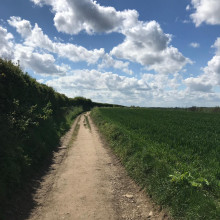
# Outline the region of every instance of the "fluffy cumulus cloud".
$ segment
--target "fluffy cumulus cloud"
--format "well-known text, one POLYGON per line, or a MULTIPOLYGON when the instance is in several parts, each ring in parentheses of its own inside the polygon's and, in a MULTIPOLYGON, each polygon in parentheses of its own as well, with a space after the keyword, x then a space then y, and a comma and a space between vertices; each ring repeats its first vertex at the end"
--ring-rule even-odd
POLYGON ((49 0, 32 0, 35 4, 40 5, 46 4, 51 6, 54 13, 54 23, 58 31, 61 31, 70 34, 76 34, 83 30, 90 34, 97 32, 119 32, 125 36, 124 42, 113 48, 109 56, 105 55, 101 65, 99 67, 101 68, 105 66, 111 66, 117 69, 119 65, 123 68, 121 70, 130 74, 132 72, 126 67, 127 63, 116 60, 112 60, 114 56, 118 58, 139 63, 148 69, 160 73, 175 73, 181 70, 186 64, 191 62, 188 58, 184 57, 178 50, 178 49, 169 45, 171 41, 171 35, 164 33, 159 25, 156 21, 144 22, 138 20, 138 12, 135 10, 130 10, 118 11, 114 8, 99 5, 96 1, 90 0, 84 0, 80 1, 76 0, 59 0, 55 1, 49 0))
POLYGON ((133 74, 133 72, 130 68, 129 70, 129 62, 125 62, 118 60, 117 60, 113 58, 109 54, 105 54, 102 58, 102 62, 98 66, 99 69, 103 69, 107 68, 112 67, 116 69, 122 70, 124 72, 131 75, 133 74))
POLYGON ((209 92, 213 92, 213 88, 220 85, 220 38, 217 38, 217 39, 212 47, 214 47, 216 50, 215 56, 208 62, 207 66, 203 68, 203 74, 197 77, 192 77, 185 79, 185 82, 189 89, 193 91, 209 92))
POLYGON ((200 26, 203 23, 205 23, 213 25, 220 24, 220 1, 218 0, 191 0, 192 7, 196 10, 191 15, 191 17, 196 26, 200 26))
POLYGON ((204 69, 205 74, 209 76, 211 80, 213 77, 213 82, 214 80, 216 81, 212 83, 215 85, 215 84, 220 85, 220 55, 215 55, 208 63, 208 64, 204 69))
POLYGON ((51 5, 52 9, 55 14, 54 23, 58 31, 70 34, 76 34, 83 30, 90 34, 96 32, 107 32, 120 31, 121 29, 128 28, 133 25, 137 21, 138 15, 137 11, 133 10, 116 11, 116 9, 112 7, 108 7, 102 6, 95 1, 91 0, 83 0, 79 1, 77 0, 59 0, 55 1, 49 0, 31 0, 36 4, 41 6, 44 4, 51 5))
POLYGON ((85 48, 81 46, 77 46, 73 44, 67 43, 68 44, 60 43, 55 43, 54 46, 54 51, 51 51, 57 53, 59 56, 68 58, 70 60, 74 62, 84 61, 88 63, 89 64, 96 63, 104 54, 105 53, 103 48, 100 49, 88 50, 85 48))
POLYGON ((10 33, 8 33, 7 29, 4 28, 0 26, 0 57, 7 59, 13 59, 13 46, 14 44, 12 40, 13 40, 13 35, 10 33))
POLYGON ((62 57, 68 58, 70 60, 74 62, 85 61, 90 64, 91 63, 95 63, 104 53, 104 49, 100 49, 88 50, 86 48, 72 44, 68 43, 67 44, 63 43, 55 42, 51 41, 48 36, 44 34, 42 30, 36 23, 34 27, 31 26, 29 21, 25 20, 20 19, 22 18, 16 17, 11 17, 8 21, 9 24, 16 28, 17 32, 21 34, 24 38, 25 40, 24 44, 34 48, 37 47, 46 50, 50 52, 55 53, 62 57), (29 24, 30 25, 28 29, 29 30, 27 33, 27 25, 23 25, 25 24, 29 24))
POLYGON ((190 90, 191 91, 209 92, 212 92, 213 85, 211 81, 210 83, 210 79, 206 76, 208 75, 202 75, 202 76, 194 78, 192 77, 185 79, 185 82, 188 87, 190 90))
POLYGON ((33 48, 19 44, 15 45, 15 50, 14 54, 15 60, 20 60, 20 65, 24 68, 32 69, 36 75, 37 74, 38 74, 46 76, 49 75, 56 76, 65 75, 69 68, 67 65, 57 65, 55 64, 56 60, 55 59, 51 54, 43 53, 44 54, 38 53, 33 51, 33 48))
POLYGON ((21 35, 25 40, 24 45, 34 48, 40 48, 45 50, 49 52, 58 54, 58 56, 67 58, 71 61, 75 62, 84 61, 88 63, 88 64, 92 64, 96 63, 100 58, 102 61, 98 68, 101 69, 112 67, 116 69, 119 69, 124 72, 128 74, 134 73, 128 67, 130 62, 125 62, 115 59, 109 55, 105 53, 103 48, 99 49, 89 50, 81 46, 76 45, 69 43, 63 43, 57 42, 50 40, 48 36, 44 34, 41 28, 36 24, 33 28, 28 20, 23 20, 19 17, 12 17, 7 21, 10 25, 16 28, 17 32, 21 34, 21 35))
MULTIPOLYGON (((187 63, 192 63, 190 59, 186 58, 178 49, 171 45, 172 36, 163 32, 160 25, 155 21, 144 22, 138 20, 138 12, 134 10, 117 11, 115 8, 111 7, 102 6, 93 0, 30 0, 39 6, 50 5, 54 16, 54 24, 58 31, 70 34, 77 34, 82 31, 91 34, 99 32, 106 33, 117 32, 123 35, 124 39, 119 45, 115 45, 109 53, 105 53, 103 48, 90 50, 82 46, 74 44, 50 39, 37 24, 33 25, 28 21, 19 17, 11 17, 7 23, 16 29, 23 39, 23 41, 18 43, 14 43, 13 36, 0 26, 0 55, 4 54, 7 57, 13 57, 14 60, 20 60, 21 66, 33 70, 35 74, 47 75, 56 77, 49 80, 45 77, 42 81, 55 88, 58 91, 71 97, 78 96, 84 96, 90 98, 96 101, 130 105, 151 106, 174 106, 184 102, 186 96, 190 96, 192 104, 196 99, 194 94, 199 94, 200 99, 205 98, 212 100, 220 98, 212 94, 214 81, 220 84, 220 41, 218 38, 213 46, 216 48, 216 53, 212 60, 210 60, 202 75, 194 78, 183 79, 180 72, 187 63), (72 70, 69 66, 59 62, 60 58, 66 58, 70 61, 75 62, 85 61, 88 65, 92 64, 96 65, 97 70, 72 70), (141 64, 142 66, 141 72, 146 71, 151 71, 151 73, 141 73, 136 77, 132 77, 133 72, 130 68, 130 62, 141 64), (112 68, 122 71, 128 74, 127 76, 121 76, 111 72, 112 68), (188 89, 183 89, 183 81, 188 89)), ((95 66, 83 67, 86 68, 92 68, 95 66)), ((191 6, 187 9, 192 10, 191 6)), ((184 105, 190 105, 188 102, 184 105)))
POLYGON ((31 27, 32 29, 30 22, 26 20, 23 20, 19 17, 12 16, 8 22, 11 26, 15 27, 18 33, 21 34, 22 37, 27 37, 29 36, 31 32, 31 27))
POLYGON ((187 63, 192 63, 189 59, 184 57, 178 50, 179 49, 169 46, 171 39, 171 35, 164 33, 161 28, 159 24, 155 21, 149 22, 140 22, 134 27, 124 31, 126 37, 123 43, 117 46, 112 49, 111 54, 119 58, 128 60, 139 63, 147 67, 148 70, 154 70, 159 73, 175 73, 181 70, 187 63))
MULTIPOLYGON (((4 28, 0 26, 0 57, 14 61, 16 64, 19 59, 22 68, 26 69, 30 69, 34 71, 34 73, 44 75, 65 75, 68 70, 69 72, 69 67, 63 64, 59 65, 56 64, 56 61, 53 55, 43 52, 37 52, 33 46, 23 44, 19 44, 14 41, 14 36, 10 33, 4 28)), ((13 17, 8 21, 12 26, 16 27, 18 32, 24 37, 28 39, 31 34, 31 27, 30 22, 25 20, 21 20, 20 18, 13 17)))
POLYGON ((106 102, 106 97, 108 97, 108 100, 115 102, 113 103, 124 104, 126 99, 128 104, 133 102, 133 101, 137 102, 140 97, 143 96, 149 95, 150 88, 146 81, 141 79, 139 80, 133 77, 132 78, 118 75, 111 72, 102 72, 95 70, 75 70, 70 75, 51 80, 46 83, 50 86, 52 86, 58 90, 58 91, 63 92, 71 96, 84 95, 93 99, 94 100, 102 102, 106 102))
POLYGON ((152 74, 146 73, 141 75, 139 79, 134 77, 120 76, 111 72, 103 72, 95 70, 88 70, 75 70, 70 74, 66 76, 61 77, 47 81, 47 84, 54 87, 58 91, 66 94, 72 97, 82 95, 86 97, 91 98, 95 101, 102 102, 106 102, 106 97, 108 97, 108 102, 125 105, 152 106, 172 106, 179 102, 179 103, 183 103, 185 97, 183 93, 178 91, 182 79, 179 73, 172 76, 161 74, 152 74))
POLYGON ((97 70, 89 70, 86 69, 82 70, 76 70, 71 73, 73 74, 63 77, 58 78, 60 79, 55 79, 51 81, 47 81, 49 85, 53 85, 58 88, 73 88, 89 90, 100 90, 119 91, 122 93, 126 93, 134 91, 148 91, 150 88, 146 82, 142 80, 138 80, 137 78, 131 77, 120 76, 111 72, 101 72, 97 70))
POLYGON ((215 42, 213 46, 212 47, 216 49, 216 55, 220 55, 220 37, 218 37, 215 42))
MULTIPOLYGON (((129 68, 129 62, 125 62, 115 59, 108 54, 106 54, 103 48, 99 49, 89 50, 81 46, 76 45, 69 43, 63 43, 51 40, 48 36, 44 34, 41 28, 36 24, 32 27, 29 21, 22 19, 19 17, 12 17, 7 21, 11 26, 15 27, 18 33, 23 37, 24 41, 23 45, 22 50, 27 50, 28 55, 30 50, 34 51, 34 49, 38 49, 46 51, 44 58, 48 56, 47 52, 54 53, 61 57, 67 58, 71 61, 75 62, 84 61, 89 64, 94 64, 100 59, 103 61, 99 64, 98 68, 103 69, 111 67, 118 69, 128 74, 134 73, 129 68)), ((16 59, 23 60, 22 62, 23 66, 27 66, 30 67, 30 60, 37 57, 25 55, 27 56, 20 56, 25 53, 20 52, 21 44, 17 50, 16 54, 16 59), (28 61, 26 60, 28 56, 28 61)), ((59 72, 53 68, 50 69, 54 71, 54 75, 59 72)), ((52 59, 47 63, 52 63, 52 59)), ((35 64, 34 60, 32 64, 35 64)), ((60 70, 64 70, 61 67, 60 70)), ((34 69, 36 70, 36 65, 34 69)), ((43 60, 46 62, 46 59, 43 60)))
MULTIPOLYGON (((177 92, 178 97, 176 100, 175 105, 183 107, 190 106, 209 106, 213 106, 220 102, 220 96, 218 93, 210 92, 202 92, 204 91, 186 89, 186 90, 179 91, 178 94, 177 92)), ((177 94, 174 94, 174 98, 175 96, 177 94)))

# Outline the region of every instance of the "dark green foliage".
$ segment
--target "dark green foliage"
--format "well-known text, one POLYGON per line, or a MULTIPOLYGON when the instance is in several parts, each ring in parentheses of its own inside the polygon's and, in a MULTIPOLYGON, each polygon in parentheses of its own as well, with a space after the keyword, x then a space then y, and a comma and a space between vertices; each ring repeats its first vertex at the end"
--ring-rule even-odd
POLYGON ((61 136, 70 126, 75 117, 82 112, 82 107, 73 107, 71 104, 71 100, 64 95, 56 92, 50 87, 39 83, 28 75, 23 73, 20 68, 12 64, 11 62, 0 59, 0 204, 13 193, 20 188, 26 179, 31 177, 35 171, 37 171, 42 164, 48 157, 58 144, 61 136))
POLYGON ((122 107, 122 106, 110 104, 105 103, 101 103, 93 102, 89 99, 87 99, 83 97, 76 97, 74 98, 70 98, 70 104, 76 106, 82 106, 84 111, 88 111, 95 107, 122 107))
POLYGON ((92 110, 92 117, 97 124, 101 131, 105 136, 116 153, 121 159, 131 176, 141 185, 147 188, 149 193, 162 205, 170 207, 171 212, 174 217, 178 219, 220 219, 220 208, 219 204, 220 200, 220 165, 220 115, 213 112, 206 113, 202 112, 188 112, 184 110, 166 109, 140 109, 118 108, 101 108, 92 110))
POLYGON ((89 111, 93 106, 93 102, 89 99, 87 99, 83 97, 77 97, 70 99, 70 101, 71 105, 78 106, 82 106, 84 111, 89 111))

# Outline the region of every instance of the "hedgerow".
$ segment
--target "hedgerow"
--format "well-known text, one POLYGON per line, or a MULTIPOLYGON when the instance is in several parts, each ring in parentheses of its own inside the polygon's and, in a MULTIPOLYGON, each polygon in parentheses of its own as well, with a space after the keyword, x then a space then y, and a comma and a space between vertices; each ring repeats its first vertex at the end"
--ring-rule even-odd
POLYGON ((57 93, 50 87, 39 83, 25 72, 24 74, 19 67, 12 64, 12 62, 0 59, 0 206, 19 189, 23 186, 24 182, 34 174, 38 170, 54 149, 58 146, 60 137, 70 126, 76 116, 83 111, 82 107, 72 106, 72 100, 62 94, 57 93))

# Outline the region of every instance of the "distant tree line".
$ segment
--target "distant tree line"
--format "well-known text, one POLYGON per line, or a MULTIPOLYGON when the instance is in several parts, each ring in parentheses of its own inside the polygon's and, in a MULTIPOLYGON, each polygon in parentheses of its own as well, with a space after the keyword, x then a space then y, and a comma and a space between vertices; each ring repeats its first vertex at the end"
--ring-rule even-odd
POLYGON ((77 106, 82 106, 82 107, 84 111, 88 111, 95 107, 123 107, 120 105, 110 104, 106 103, 102 103, 94 102, 90 99, 87 99, 83 97, 77 97, 73 98, 69 98, 70 105, 77 106))

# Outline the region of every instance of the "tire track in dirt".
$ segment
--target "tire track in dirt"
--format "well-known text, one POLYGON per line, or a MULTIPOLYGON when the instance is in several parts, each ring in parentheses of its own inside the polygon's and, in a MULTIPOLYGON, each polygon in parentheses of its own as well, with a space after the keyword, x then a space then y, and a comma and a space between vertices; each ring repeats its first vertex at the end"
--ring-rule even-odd
POLYGON ((167 215, 162 211, 147 198, 145 192, 141 191, 139 187, 127 176, 126 172, 118 160, 100 138, 98 131, 87 113, 78 120, 78 126, 79 130, 76 138, 71 144, 70 138, 74 130, 72 126, 72 130, 63 142, 66 144, 61 148, 61 152, 57 154, 49 172, 42 181, 41 186, 34 197, 38 206, 33 210, 28 219, 33 220, 59 220, 63 219, 80 220, 105 220, 128 219, 168 219, 167 215), (70 142, 70 148, 66 142, 70 142))

